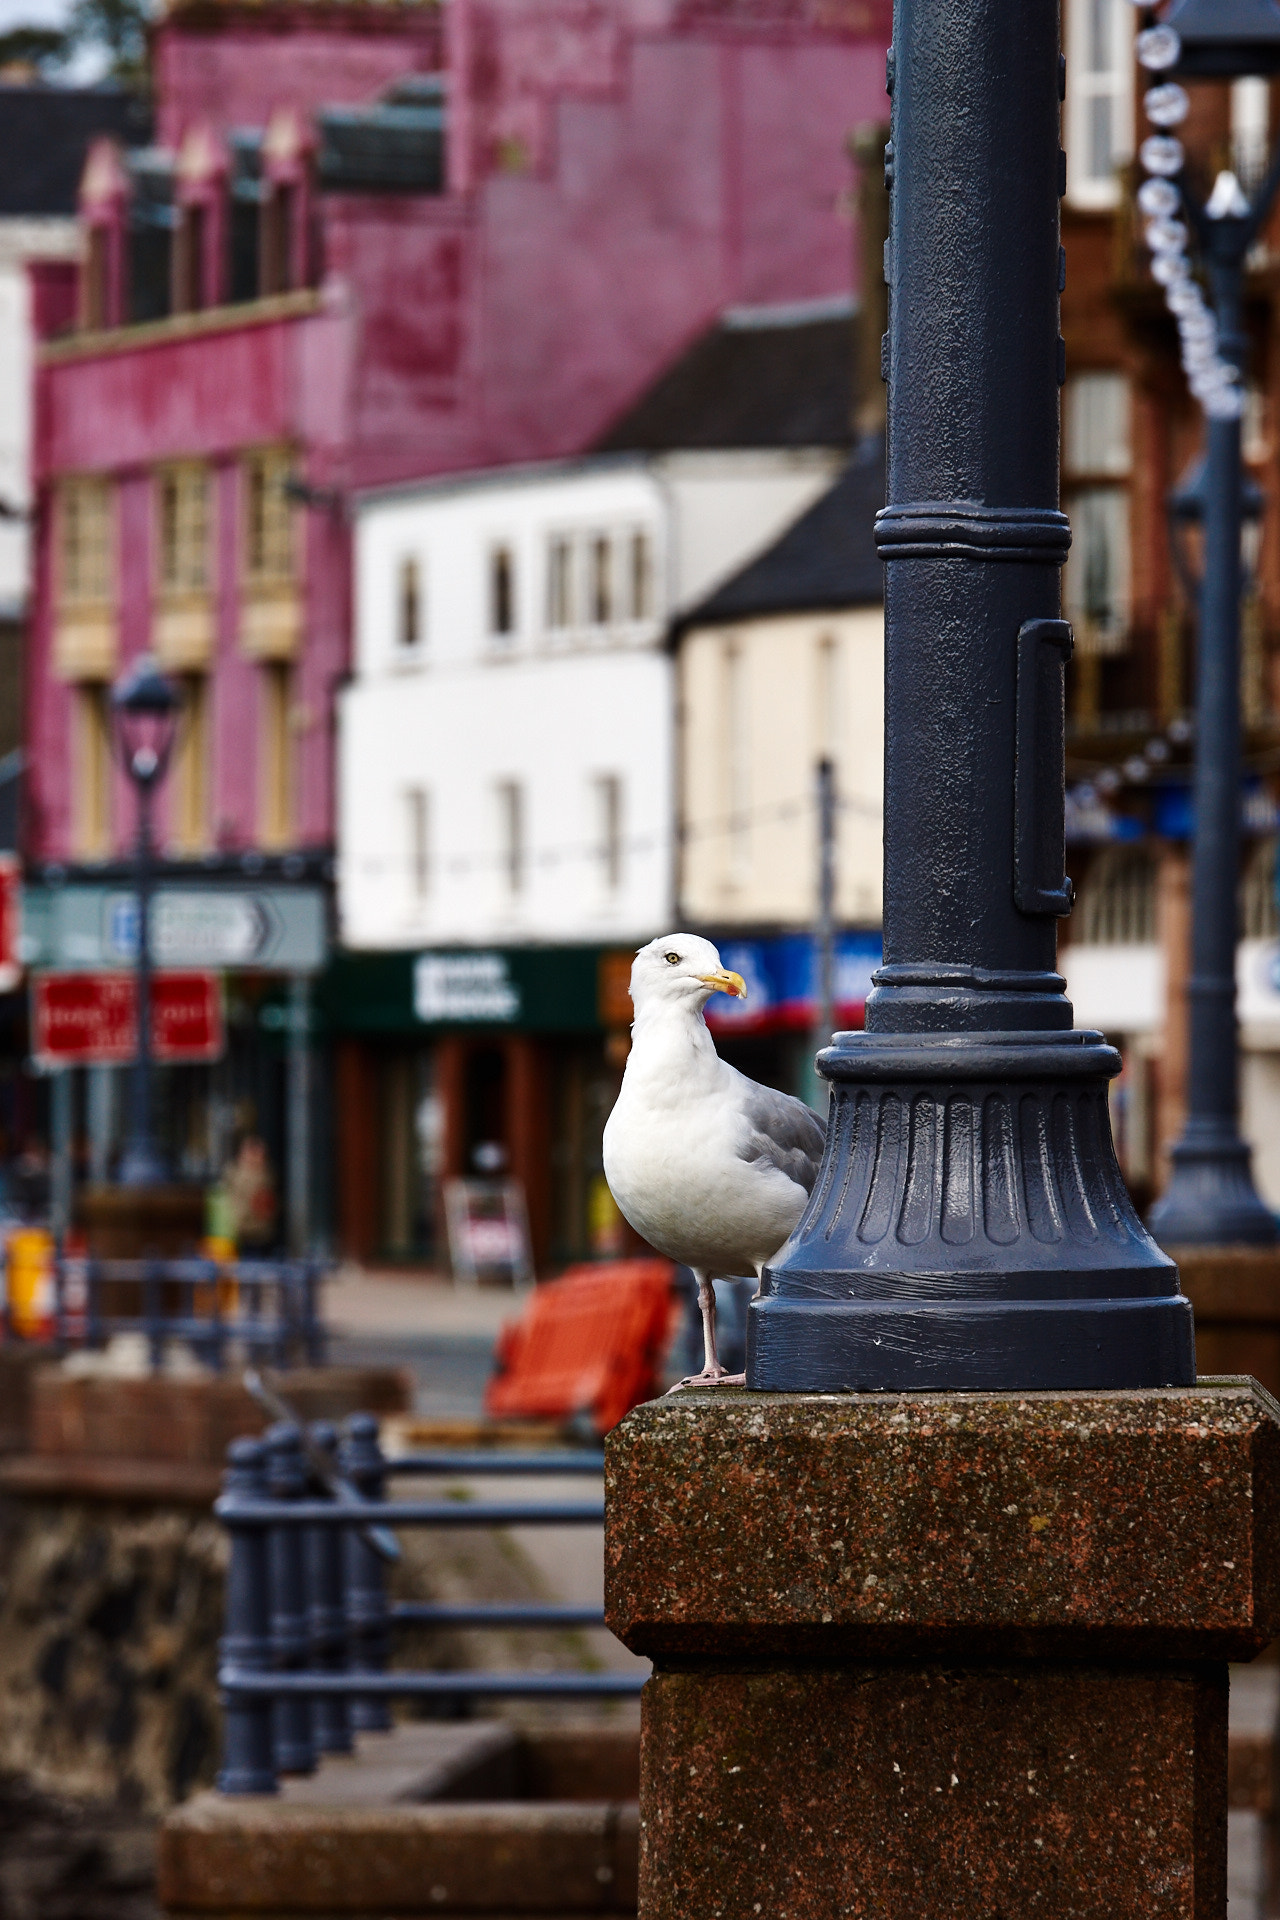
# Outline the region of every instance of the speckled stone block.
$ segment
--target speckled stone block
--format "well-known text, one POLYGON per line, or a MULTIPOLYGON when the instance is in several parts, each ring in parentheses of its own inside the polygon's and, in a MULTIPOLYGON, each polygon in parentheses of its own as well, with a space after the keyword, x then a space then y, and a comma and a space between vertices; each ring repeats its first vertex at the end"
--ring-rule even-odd
POLYGON ((640 1408, 609 1438, 605 1601, 613 1631, 656 1663, 643 1703, 640 1890, 641 1920, 1048 1920, 1223 1920, 1226 1911, 1227 1659, 1249 1659, 1280 1632, 1280 1407, 1250 1380, 1127 1394, 772 1396, 731 1389, 680 1395, 640 1408))

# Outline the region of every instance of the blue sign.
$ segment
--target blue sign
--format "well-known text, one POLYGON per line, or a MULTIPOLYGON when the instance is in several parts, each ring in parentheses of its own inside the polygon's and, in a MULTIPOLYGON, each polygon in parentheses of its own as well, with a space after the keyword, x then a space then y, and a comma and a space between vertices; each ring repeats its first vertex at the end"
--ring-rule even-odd
MULTIPOLYGON (((717 943, 724 966, 741 974, 748 988, 746 1001, 714 995, 706 1010, 707 1023, 715 1032, 752 1034, 779 1031, 806 1031, 813 1026, 817 1012, 818 953, 816 940, 808 934, 787 934, 764 940, 722 940, 717 943)), ((835 1025, 860 1026, 874 970, 882 963, 882 937, 876 930, 838 933, 835 958, 835 1025)))

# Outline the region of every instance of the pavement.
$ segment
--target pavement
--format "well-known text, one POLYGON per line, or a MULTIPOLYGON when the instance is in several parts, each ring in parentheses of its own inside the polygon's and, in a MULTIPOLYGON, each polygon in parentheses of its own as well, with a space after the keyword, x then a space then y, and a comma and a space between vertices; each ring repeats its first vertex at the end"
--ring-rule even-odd
POLYGON ((329 1353, 334 1364, 407 1366, 414 1378, 414 1411, 429 1418, 480 1419, 484 1388, 490 1373, 493 1344, 503 1321, 520 1316, 522 1297, 507 1289, 455 1287, 449 1277, 424 1269, 387 1272, 345 1264, 324 1284, 323 1315, 330 1334, 329 1353))

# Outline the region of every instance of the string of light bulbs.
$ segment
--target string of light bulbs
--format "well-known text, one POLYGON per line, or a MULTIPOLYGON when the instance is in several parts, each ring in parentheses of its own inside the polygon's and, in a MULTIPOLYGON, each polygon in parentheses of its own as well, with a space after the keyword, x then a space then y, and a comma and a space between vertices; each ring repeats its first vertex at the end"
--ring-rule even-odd
MULTIPOLYGON (((1184 87, 1169 79, 1159 79, 1177 65, 1182 52, 1180 36, 1171 26, 1155 20, 1148 0, 1134 0, 1149 21, 1137 35, 1136 52, 1140 66, 1154 78, 1143 95, 1144 112, 1155 131, 1142 141, 1138 157, 1148 177, 1138 190, 1137 202, 1146 219, 1144 237, 1151 255, 1151 273, 1164 290, 1165 301, 1179 328, 1182 364, 1193 396, 1210 419, 1237 419, 1244 413, 1245 399, 1238 371, 1220 353, 1217 321, 1187 258, 1188 224, 1175 216, 1184 209, 1182 191, 1176 183, 1185 166, 1185 150, 1174 130, 1185 120, 1191 103, 1184 87)), ((1207 208, 1210 215, 1248 211, 1233 175, 1222 174, 1207 208)))

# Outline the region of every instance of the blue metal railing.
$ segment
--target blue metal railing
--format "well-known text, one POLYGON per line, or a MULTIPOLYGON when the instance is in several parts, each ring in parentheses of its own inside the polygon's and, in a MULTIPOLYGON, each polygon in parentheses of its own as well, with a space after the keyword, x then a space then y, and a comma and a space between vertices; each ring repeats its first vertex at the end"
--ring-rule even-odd
POLYGON ((602 1473, 600 1452, 420 1454, 389 1460, 380 1452, 376 1419, 362 1414, 347 1421, 341 1444, 333 1426, 277 1422, 263 1440, 239 1440, 231 1446, 224 1490, 215 1510, 230 1534, 230 1558, 219 1682, 224 1708, 224 1753, 217 1785, 224 1794, 274 1793, 281 1773, 310 1773, 322 1754, 350 1752, 354 1732, 390 1727, 389 1701, 396 1697, 457 1701, 503 1697, 633 1697, 643 1684, 643 1675, 611 1672, 390 1671, 391 1636, 398 1627, 552 1629, 604 1627, 600 1609, 564 1605, 391 1603, 386 1592, 386 1565, 396 1554, 394 1527, 599 1525, 604 1518, 601 1500, 543 1501, 386 1500, 387 1477, 414 1474, 455 1478, 602 1473))
MULTIPOLYGON (((320 1264, 309 1261, 108 1260, 63 1255, 54 1262, 53 1338, 60 1347, 100 1347, 116 1333, 142 1333, 147 1339, 153 1366, 160 1366, 168 1341, 181 1340, 214 1370, 222 1370, 231 1354, 241 1354, 282 1368, 296 1363, 323 1364, 326 1338, 319 1310, 320 1264)), ((7 1330, 12 1338, 15 1331, 9 1314, 7 1330)))

